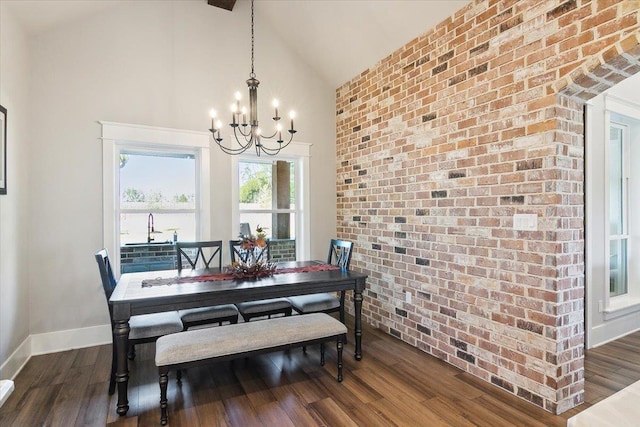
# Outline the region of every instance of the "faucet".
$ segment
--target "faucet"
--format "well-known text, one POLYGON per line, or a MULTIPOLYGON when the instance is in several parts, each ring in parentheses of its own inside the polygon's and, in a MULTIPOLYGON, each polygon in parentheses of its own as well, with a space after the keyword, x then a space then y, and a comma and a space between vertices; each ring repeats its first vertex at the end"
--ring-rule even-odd
POLYGON ((149 243, 155 239, 151 237, 151 233, 153 233, 155 232, 154 227, 154 222, 153 215, 151 212, 148 216, 148 235, 147 242, 149 243))

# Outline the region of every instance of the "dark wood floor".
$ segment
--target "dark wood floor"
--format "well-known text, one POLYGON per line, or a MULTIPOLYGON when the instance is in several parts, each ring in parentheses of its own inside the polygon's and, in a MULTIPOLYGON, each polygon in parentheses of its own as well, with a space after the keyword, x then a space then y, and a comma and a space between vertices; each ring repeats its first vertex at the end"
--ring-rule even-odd
MULTIPOLYGON (((309 348, 306 355, 299 349, 188 370, 180 387, 171 376, 169 388, 169 425, 175 426, 455 426, 565 426, 567 418, 640 379, 640 332, 588 352, 586 358, 586 404, 559 416, 554 416, 376 330, 365 328, 363 361, 354 361, 352 339, 346 348, 344 383, 335 382, 335 349, 328 347, 326 367, 319 367, 318 348, 309 348)), ((126 417, 120 417, 115 413, 116 397, 107 395, 111 350, 107 345, 33 357, 15 380, 16 389, 0 410, 0 426, 159 426, 159 388, 153 360, 154 345, 140 345, 137 359, 131 364, 130 409, 126 417)))

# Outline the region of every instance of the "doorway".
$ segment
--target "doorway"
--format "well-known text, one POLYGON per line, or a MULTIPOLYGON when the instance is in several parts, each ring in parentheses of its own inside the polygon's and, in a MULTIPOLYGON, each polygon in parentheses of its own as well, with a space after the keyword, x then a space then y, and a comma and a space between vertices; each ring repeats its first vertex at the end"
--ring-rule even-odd
POLYGON ((586 348, 592 348, 616 339, 640 329, 640 195, 636 189, 640 184, 640 129, 640 73, 628 78, 588 101, 585 110, 585 284, 586 288, 585 315, 586 348))

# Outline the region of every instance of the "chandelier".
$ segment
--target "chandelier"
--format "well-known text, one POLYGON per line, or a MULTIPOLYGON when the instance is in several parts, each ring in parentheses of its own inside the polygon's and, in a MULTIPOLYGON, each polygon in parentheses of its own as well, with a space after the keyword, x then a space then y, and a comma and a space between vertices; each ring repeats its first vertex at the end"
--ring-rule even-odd
POLYGON ((275 113, 272 119, 275 123, 275 129, 271 135, 263 135, 259 125, 258 117, 257 90, 259 82, 254 71, 254 1, 251 0, 251 72, 246 82, 249 89, 249 110, 240 104, 241 98, 240 92, 236 92, 235 101, 231 106, 232 121, 229 125, 233 133, 232 146, 224 146, 221 134, 222 123, 218 118, 215 110, 210 110, 211 120, 211 129, 212 137, 223 152, 232 155, 242 154, 253 146, 258 157, 263 153, 273 156, 277 154, 291 142, 296 131, 294 127, 295 111, 290 111, 290 128, 286 131, 290 134, 288 141, 284 141, 282 136, 283 128, 280 121, 278 101, 274 99, 273 104, 275 113), (263 144, 263 140, 273 140, 278 137, 267 146, 263 144))

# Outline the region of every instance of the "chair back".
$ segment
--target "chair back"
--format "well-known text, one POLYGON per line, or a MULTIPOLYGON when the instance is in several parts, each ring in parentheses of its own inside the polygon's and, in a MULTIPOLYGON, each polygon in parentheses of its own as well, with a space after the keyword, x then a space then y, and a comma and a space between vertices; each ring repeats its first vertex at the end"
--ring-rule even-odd
POLYGON ((240 236, 249 236, 251 235, 251 231, 250 224, 248 223, 240 223, 240 236))
POLYGON ((330 242, 330 246, 327 261, 328 264, 332 264, 341 267, 342 270, 349 270, 350 262, 352 254, 353 242, 348 241, 344 240, 332 239, 330 242))
POLYGON ((113 318, 112 307, 108 302, 116 286, 116 282, 110 262, 108 253, 106 249, 102 249, 95 253, 95 258, 97 262, 102 283, 107 303, 108 304, 110 317, 113 323, 113 318))
MULTIPOLYGON (((232 263, 238 261, 246 263, 250 257, 251 251, 242 248, 242 240, 230 240, 229 245, 231 261, 232 263)), ((256 262, 262 261, 266 262, 270 261, 270 250, 269 241, 265 239, 266 245, 263 247, 254 249, 254 256, 256 262)))
POLYGON ((177 267, 178 271, 182 270, 184 261, 193 269, 198 268, 222 268, 222 240, 216 241, 190 242, 176 242, 177 267))

